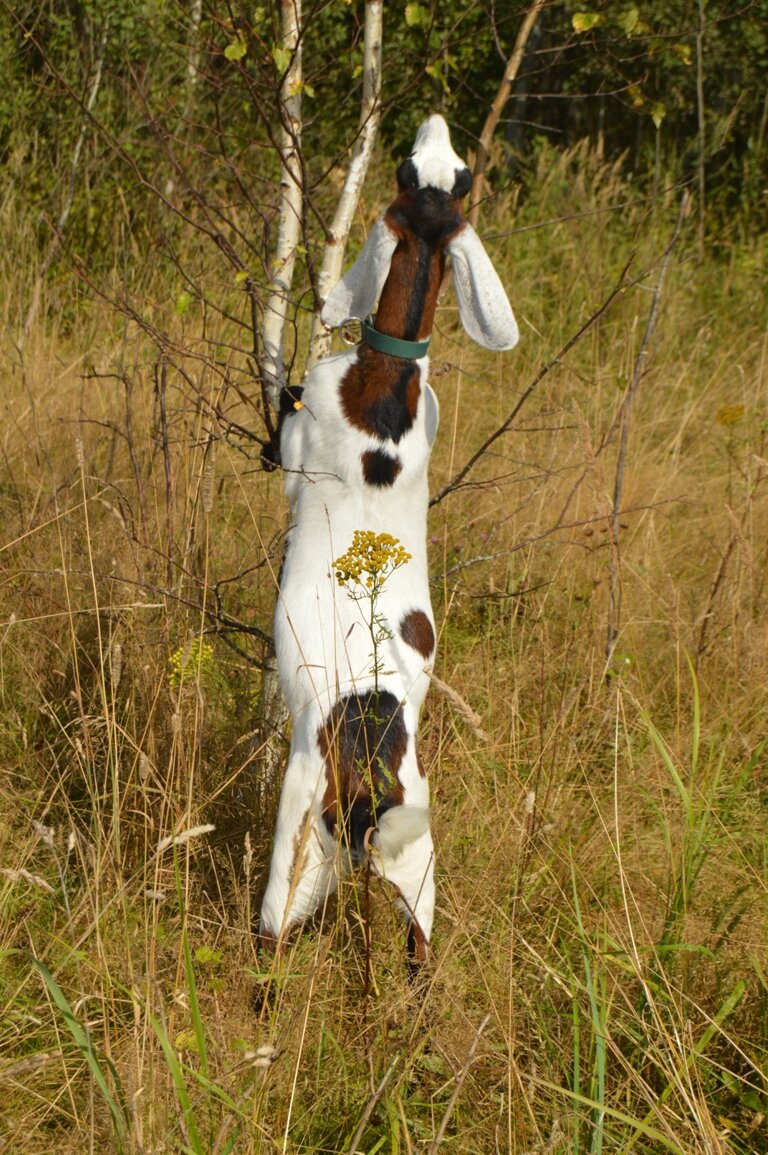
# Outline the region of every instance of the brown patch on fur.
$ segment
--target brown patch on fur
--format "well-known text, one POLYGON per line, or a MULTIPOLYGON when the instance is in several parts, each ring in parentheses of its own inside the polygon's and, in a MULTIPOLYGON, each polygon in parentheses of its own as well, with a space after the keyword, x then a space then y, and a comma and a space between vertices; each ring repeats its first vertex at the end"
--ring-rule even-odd
POLYGON ((407 746, 408 738, 401 707, 393 695, 387 691, 371 692, 360 696, 351 695, 335 705, 326 721, 318 730, 317 740, 326 765, 326 783, 322 809, 323 819, 331 834, 340 826, 352 851, 362 854, 366 830, 376 826, 377 817, 404 801, 404 792, 398 774, 407 746))
POLYGON ((367 484, 381 488, 392 486, 402 470, 402 463, 399 457, 393 457, 381 450, 367 450, 361 456, 362 466, 364 479, 367 484))
POLYGON ((427 614, 421 610, 413 610, 404 616, 400 623, 399 631, 403 641, 416 651, 426 660, 433 654, 435 647, 435 637, 434 630, 427 614))
MULTIPOLYGON (((398 240, 376 314, 376 329, 385 335, 407 340, 424 340, 431 334, 439 292, 444 276, 446 260, 445 247, 466 222, 458 200, 433 189, 402 191, 386 212, 386 223, 398 240)), ((344 416, 355 427, 384 440, 391 439, 396 443, 411 427, 415 418, 421 391, 420 372, 415 362, 373 350, 363 341, 359 347, 357 357, 344 374, 340 387, 340 399, 344 416)))
POLYGON ((377 353, 363 343, 359 348, 357 358, 347 369, 339 386, 340 400, 345 419, 353 426, 383 441, 391 439, 397 444, 403 435, 409 431, 414 422, 421 392, 419 367, 413 362, 377 353))
POLYGON ((382 292, 376 317, 376 327, 380 332, 410 340, 423 340, 431 334, 439 293, 444 277, 446 260, 445 251, 447 244, 467 224, 458 200, 438 190, 428 189, 403 191, 389 207, 385 215, 387 225, 399 241, 392 258, 390 272, 382 292))

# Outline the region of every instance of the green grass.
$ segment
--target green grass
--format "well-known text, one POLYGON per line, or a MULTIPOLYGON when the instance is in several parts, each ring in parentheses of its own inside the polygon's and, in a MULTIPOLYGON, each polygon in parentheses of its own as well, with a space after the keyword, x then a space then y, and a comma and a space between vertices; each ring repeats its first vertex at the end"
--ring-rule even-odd
MULTIPOLYGON (((436 494, 506 417, 536 374, 607 298, 631 255, 630 278, 644 275, 534 389, 512 428, 429 515, 433 597, 439 628, 437 673, 452 693, 430 692, 420 741, 434 796, 438 899, 432 966, 420 997, 405 983, 402 930, 383 887, 373 885, 371 960, 363 952, 361 883, 351 883, 266 974, 251 933, 267 868, 279 783, 267 774, 261 679, 286 516, 279 475, 262 473, 234 423, 257 428, 247 361, 227 319, 204 319, 196 304, 176 315, 177 285, 164 267, 135 271, 135 299, 175 342, 163 351, 131 320, 81 297, 62 323, 47 299, 25 343, 11 340, 23 310, 8 297, 2 350, 6 403, 0 481, 0 1005, 0 1144, 15 1152, 359 1152, 756 1153, 768 1146, 768 980, 766 976, 766 777, 768 408, 764 239, 702 263, 686 230, 674 250, 631 416, 618 550, 610 545, 618 412, 633 371, 677 205, 636 201, 621 172, 580 146, 567 155, 541 154, 535 197, 497 201, 481 224, 521 322, 522 344, 504 357, 484 354, 459 333, 449 292, 439 314, 432 369, 442 414, 430 485, 436 494), (611 573, 622 581, 618 642, 609 662, 606 650, 611 573), (273 992, 268 1009, 253 1009, 265 979, 273 992)), ((221 285, 231 315, 243 307, 231 285, 221 285)))

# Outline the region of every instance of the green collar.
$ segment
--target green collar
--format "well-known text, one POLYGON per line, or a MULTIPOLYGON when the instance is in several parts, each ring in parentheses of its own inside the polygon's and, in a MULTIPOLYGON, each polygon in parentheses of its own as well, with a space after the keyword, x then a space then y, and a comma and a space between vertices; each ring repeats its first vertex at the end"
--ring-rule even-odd
POLYGON ((409 360, 416 360, 426 355, 431 338, 421 341, 413 341, 395 338, 378 331, 373 325, 374 318, 370 317, 362 322, 362 335, 367 344, 376 351, 393 356, 409 360))

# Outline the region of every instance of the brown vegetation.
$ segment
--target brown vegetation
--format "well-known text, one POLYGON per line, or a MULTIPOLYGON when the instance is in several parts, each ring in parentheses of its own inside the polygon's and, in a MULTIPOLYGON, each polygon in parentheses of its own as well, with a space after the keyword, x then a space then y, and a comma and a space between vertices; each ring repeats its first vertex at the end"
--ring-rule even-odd
MULTIPOLYGON (((542 149, 534 202, 498 201, 483 230, 521 322, 522 342, 512 355, 485 355, 461 337, 449 298, 439 311, 432 374, 443 412, 433 464, 431 530, 439 680, 427 703, 422 748, 433 791, 439 898, 433 961, 424 991, 407 988, 400 930, 384 890, 373 886, 371 959, 363 957, 362 887, 350 886, 271 974, 271 1002, 252 1009, 263 979, 251 929, 267 864, 278 784, 265 769, 260 686, 286 517, 279 473, 265 473, 241 428, 251 425, 249 366, 224 316, 213 320, 145 268, 131 270, 131 300, 142 300, 143 325, 85 298, 39 315, 23 346, 11 341, 34 256, 19 233, 3 307, 2 540, 0 544, 0 1000, 0 1145, 9 1151, 400 1152, 758 1152, 766 1147, 768 985, 765 950, 768 408, 764 239, 702 261, 687 220, 669 260, 642 374, 634 374, 680 199, 648 205, 586 144, 561 155, 542 149), (536 380, 522 409, 457 486, 450 483, 536 380), (540 371, 623 282, 626 288, 543 377, 540 371), (153 314, 176 342, 160 357, 147 332, 153 314), (621 440, 621 410, 634 379, 631 415, 621 440), (612 508, 622 451, 621 510, 612 508), (610 601, 612 575, 620 580, 620 607, 610 601)), ((239 289, 221 285, 235 312, 239 289)))

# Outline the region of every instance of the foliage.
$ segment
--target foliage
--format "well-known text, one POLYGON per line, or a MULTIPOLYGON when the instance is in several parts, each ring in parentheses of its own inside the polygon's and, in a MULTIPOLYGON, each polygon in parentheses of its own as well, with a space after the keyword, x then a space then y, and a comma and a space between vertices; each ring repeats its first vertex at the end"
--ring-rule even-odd
MULTIPOLYGON (((220 218, 241 263, 254 276, 269 255, 261 232, 273 205, 275 98, 281 72, 278 7, 269 3, 230 9, 214 0, 189 8, 180 3, 123 6, 111 0, 90 0, 73 8, 54 0, 45 6, 22 4, 0 10, 0 51, 7 81, 0 99, 0 155, 5 163, 5 182, 21 190, 33 216, 47 223, 37 231, 43 252, 54 234, 65 188, 75 196, 66 232, 72 255, 94 269, 111 266, 118 227, 144 255, 174 245, 163 203, 171 202, 181 219, 220 218), (92 110, 86 111, 90 86, 101 79, 92 110), (237 204, 248 213, 247 224, 233 211, 237 204)), ((713 229, 727 218, 746 228, 765 225, 768 35, 759 3, 747 0, 737 18, 703 3, 701 20, 688 0, 619 6, 607 0, 588 6, 566 1, 543 9, 506 112, 505 136, 517 159, 513 173, 542 133, 562 148, 588 134, 610 160, 624 154, 640 182, 690 178, 704 150, 713 229), (699 125, 696 77, 701 63, 705 125, 699 125)), ((406 4, 403 19, 386 11, 383 141, 399 157, 425 113, 439 107, 455 125, 460 150, 472 147, 519 29, 517 11, 473 0, 433 3, 406 4)), ((326 174, 341 159, 356 130, 362 74, 362 2, 310 5, 305 14, 304 169, 312 210, 322 218, 329 208, 326 174)), ((497 184, 507 175, 503 164, 495 171, 497 184)))
MULTIPOLYGON (((764 227, 767 213, 762 190, 766 172, 766 132, 768 125, 765 79, 768 74, 768 30, 759 4, 743 4, 737 16, 726 6, 677 0, 621 5, 605 2, 586 7, 575 0, 568 0, 561 10, 570 17, 576 36, 557 62, 555 88, 574 109, 575 119, 569 120, 566 140, 587 132, 595 139, 602 138, 608 157, 627 149, 633 169, 642 175, 657 166, 684 179, 703 160, 716 207, 714 217, 719 223, 732 214, 742 222, 754 217, 764 227), (578 94, 591 94, 591 98, 571 100, 578 94)), ((552 53, 558 51, 564 31, 560 28, 552 34, 552 53)))

